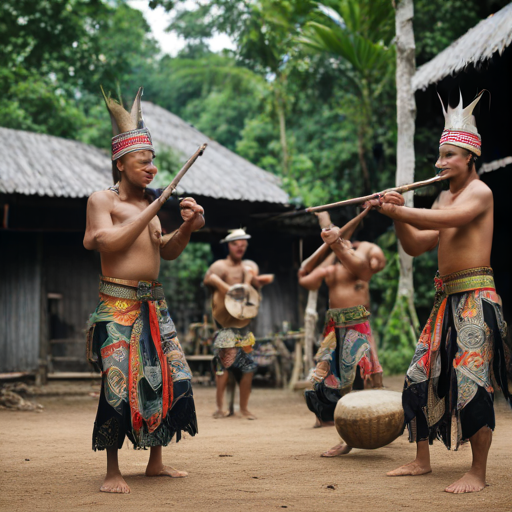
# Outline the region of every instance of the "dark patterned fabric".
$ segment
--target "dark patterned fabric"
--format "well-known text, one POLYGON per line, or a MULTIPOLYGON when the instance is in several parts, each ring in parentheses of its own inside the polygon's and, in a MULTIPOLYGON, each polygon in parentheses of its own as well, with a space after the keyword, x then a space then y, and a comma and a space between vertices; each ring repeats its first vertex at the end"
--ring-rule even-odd
POLYGON ((492 373, 507 399, 511 400, 507 379, 511 382, 509 349, 506 345, 506 325, 502 316, 501 307, 487 268, 482 270, 474 269, 441 278, 437 277, 435 281, 437 290, 434 307, 419 339, 414 356, 406 376, 403 395, 403 405, 410 441, 441 439, 448 449, 456 450, 462 441, 472 436, 482 427, 494 428, 493 394, 492 373), (487 282, 488 288, 473 288, 487 282), (461 291, 464 287, 464 279, 469 290, 461 291), (453 285, 446 287, 444 280, 453 285))

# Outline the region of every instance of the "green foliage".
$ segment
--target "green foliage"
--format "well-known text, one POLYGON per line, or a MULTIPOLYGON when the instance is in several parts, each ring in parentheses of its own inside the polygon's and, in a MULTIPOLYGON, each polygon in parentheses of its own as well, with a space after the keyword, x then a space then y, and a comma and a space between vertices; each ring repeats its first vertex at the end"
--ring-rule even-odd
POLYGON ((179 171, 187 159, 178 154, 170 148, 160 145, 158 145, 155 159, 155 163, 158 169, 158 172, 152 185, 157 188, 164 188, 169 184, 179 171))
MULTIPOLYGON (((295 203, 312 205, 360 195, 364 186, 379 190, 393 185, 395 172, 396 122, 394 74, 394 13, 391 0, 256 0, 250 1, 206 0, 192 4, 184 0, 150 0, 151 7, 161 5, 175 14, 171 26, 188 44, 176 57, 161 54, 141 13, 120 0, 6 0, 0 3, 0 117, 2 126, 57 135, 108 148, 110 143, 110 121, 98 90, 101 83, 107 92, 121 90, 128 103, 140 85, 145 85, 145 98, 175 113, 211 137, 268 171, 282 177, 283 185, 295 203), (208 38, 217 33, 230 36, 236 49, 213 54, 208 48, 208 38)), ((416 0, 414 23, 418 65, 429 60, 482 19, 508 4, 508 0, 416 0)), ((386 371, 405 371, 414 343, 410 334, 397 326, 400 319, 407 319, 407 305, 395 299, 398 279, 395 233, 388 232, 379 241, 390 263, 371 283, 373 324, 380 342, 386 371)), ((207 246, 192 244, 176 262, 163 263, 162 272, 168 284, 170 307, 186 323, 187 308, 202 315, 201 279, 211 257, 207 246)), ((415 258, 415 304, 424 318, 434 296, 431 281, 437 265, 435 252, 415 258)), ((441 124, 433 134, 430 127, 416 131, 418 180, 432 176, 441 124)), ((186 158, 159 147, 157 186, 167 185, 186 158)))
POLYGON ((392 375, 404 373, 407 369, 412 359, 417 342, 417 335, 410 321, 410 313, 408 299, 403 295, 397 298, 386 323, 385 329, 385 333, 383 337, 379 354, 380 361, 386 374, 392 375))
POLYGON ((166 300, 171 314, 179 332, 186 332, 189 323, 196 321, 203 316, 206 297, 206 291, 202 283, 205 274, 212 260, 210 244, 200 243, 194 243, 188 245, 178 259, 171 261, 162 261, 159 278, 166 291, 166 300))

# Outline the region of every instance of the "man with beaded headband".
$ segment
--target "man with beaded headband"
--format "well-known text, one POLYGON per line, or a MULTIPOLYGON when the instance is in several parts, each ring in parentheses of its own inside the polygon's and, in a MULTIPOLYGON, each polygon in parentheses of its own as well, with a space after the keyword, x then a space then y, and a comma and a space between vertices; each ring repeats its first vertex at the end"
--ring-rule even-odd
POLYGON ((161 258, 168 260, 177 258, 189 242, 191 233, 204 225, 203 210, 192 198, 185 198, 180 205, 183 222, 179 229, 169 235, 163 235, 157 214, 172 192, 169 188, 153 201, 145 191, 158 171, 153 161, 155 154, 149 130, 145 127, 141 109, 142 87, 138 92, 130 112, 110 98, 105 97, 113 126, 112 152, 114 187, 90 195, 87 207, 87 222, 84 244, 86 249, 99 251, 101 256, 100 301, 90 320, 87 341, 88 359, 102 371, 101 394, 93 434, 93 449, 107 450, 107 473, 100 491, 126 494, 131 491, 119 471, 118 452, 127 436, 136 448, 151 448, 146 476, 185 477, 188 473, 165 466, 162 461, 162 446, 168 445, 175 435, 178 442, 183 430, 194 436, 198 430, 191 384, 191 374, 168 311, 162 287, 157 281, 161 258))
POLYGON ((419 339, 413 359, 406 375, 403 396, 403 408, 411 442, 417 442, 417 453, 414 461, 388 473, 389 476, 420 475, 431 472, 429 445, 438 436, 449 449, 456 450, 462 441, 470 439, 473 458, 471 468, 464 476, 446 488, 446 492, 459 493, 481 491, 486 485, 486 464, 495 424, 491 372, 510 404, 511 379, 509 349, 506 345, 506 325, 503 320, 500 299, 496 292, 490 262, 493 228, 493 198, 491 190, 479 178, 475 168, 475 159, 481 155, 481 139, 472 113, 482 94, 464 109, 461 96, 457 107, 444 109, 445 127, 440 141, 439 154, 436 166, 441 174, 449 179, 449 190, 442 192, 430 211, 405 207, 403 197, 395 192, 388 193, 369 204, 394 220, 395 229, 405 251, 414 257, 438 247, 439 272, 435 279, 436 294, 433 309, 419 339))

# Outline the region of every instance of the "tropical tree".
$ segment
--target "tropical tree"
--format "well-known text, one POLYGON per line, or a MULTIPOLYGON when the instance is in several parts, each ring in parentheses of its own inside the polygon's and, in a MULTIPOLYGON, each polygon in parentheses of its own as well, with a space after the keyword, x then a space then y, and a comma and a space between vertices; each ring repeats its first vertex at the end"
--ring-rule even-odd
MULTIPOLYGON (((415 72, 415 46, 413 26, 413 0, 399 0, 396 4, 396 65, 397 117, 397 158, 396 181, 397 186, 413 182, 415 165, 414 139, 416 107, 414 93, 412 86, 412 79, 415 72)), ((413 264, 413 258, 404 251, 398 240, 399 277, 395 303, 391 312, 383 339, 383 347, 388 354, 400 352, 407 362, 412 356, 419 332, 419 322, 414 303, 413 264)), ((413 206, 413 192, 408 192, 405 196, 406 206, 413 206)))
POLYGON ((333 64, 340 66, 346 77, 350 90, 346 91, 345 99, 346 111, 355 120, 357 127, 358 155, 366 193, 370 192, 371 186, 367 160, 367 154, 372 146, 372 126, 375 119, 375 104, 393 72, 394 49, 391 43, 394 36, 393 23, 393 9, 389 0, 333 0, 317 4, 317 19, 306 23, 302 35, 298 38, 299 42, 317 52, 327 52, 337 59, 333 64))

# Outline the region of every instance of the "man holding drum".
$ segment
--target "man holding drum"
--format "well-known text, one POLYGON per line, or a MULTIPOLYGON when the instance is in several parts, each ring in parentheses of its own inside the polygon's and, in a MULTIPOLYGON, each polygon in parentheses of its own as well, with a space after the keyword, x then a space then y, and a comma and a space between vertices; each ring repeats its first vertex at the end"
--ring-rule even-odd
POLYGON ((442 192, 430 211, 405 207, 403 197, 394 191, 369 202, 378 211, 394 219, 396 232, 405 251, 414 257, 438 247, 439 272, 435 279, 436 295, 433 310, 421 335, 412 361, 406 376, 403 395, 403 406, 411 442, 417 442, 417 454, 414 461, 388 473, 389 476, 420 475, 431 472, 429 445, 435 437, 442 439, 448 449, 456 450, 462 441, 470 439, 473 457, 471 469, 461 478, 446 488, 446 492, 459 493, 481 491, 486 485, 486 464, 495 424, 491 367, 498 385, 510 403, 510 397, 505 354, 508 349, 505 344, 506 326, 503 320, 500 299, 496 293, 490 261, 493 230, 493 197, 490 188, 480 180, 475 168, 475 160, 481 153, 481 141, 472 112, 481 95, 468 106, 462 109, 462 97, 458 107, 444 111, 446 124, 440 141, 439 156, 436 165, 440 173, 449 179, 449 190, 442 192))
POLYGON ((227 243, 229 253, 227 258, 214 262, 205 274, 204 282, 212 291, 212 311, 214 319, 221 327, 214 338, 216 381, 217 391, 216 395, 217 409, 213 417, 220 418, 230 415, 224 408, 224 396, 229 376, 227 369, 238 379, 240 388, 240 411, 243 417, 251 420, 256 418, 248 409, 248 403, 251 391, 253 375, 257 367, 251 356, 255 340, 248 328, 249 323, 257 314, 259 302, 259 288, 273 281, 273 274, 259 275, 258 265, 250 260, 242 260, 249 243, 246 241, 252 237, 242 229, 235 229, 220 243, 227 243))
MULTIPOLYGON (((379 362, 375 343, 369 323, 369 282, 372 276, 383 269, 386 263, 385 257, 382 251, 377 245, 366 242, 356 242, 352 243, 348 241, 361 219, 369 212, 368 208, 341 229, 331 224, 329 214, 325 212, 318 214, 324 242, 325 253, 333 251, 316 268, 310 269, 308 264, 304 265, 299 272, 299 284, 309 290, 318 289, 324 279, 329 289, 329 309, 326 314, 324 337, 316 356, 317 365, 312 376, 315 385, 314 390, 306 391, 305 396, 308 407, 317 417, 317 426, 333 423, 335 406, 339 399, 353 389, 374 388, 382 387, 382 368, 379 362)), ((341 443, 321 455, 329 457, 350 453, 351 447, 341 443)))

